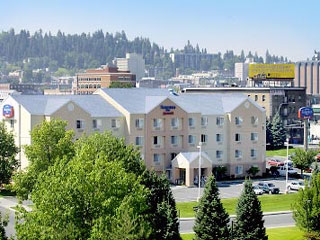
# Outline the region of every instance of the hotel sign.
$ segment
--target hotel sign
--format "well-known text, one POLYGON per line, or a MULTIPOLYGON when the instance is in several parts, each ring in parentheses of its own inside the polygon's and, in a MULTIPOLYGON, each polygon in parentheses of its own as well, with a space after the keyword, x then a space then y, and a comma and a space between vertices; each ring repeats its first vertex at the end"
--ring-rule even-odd
POLYGON ((3 116, 6 118, 12 118, 14 115, 14 110, 13 106, 7 104, 3 106, 3 116))
POLYGON ((311 119, 313 116, 313 109, 310 107, 303 107, 299 109, 298 114, 298 118, 301 119, 305 120, 306 119, 311 119))
POLYGON ((173 110, 176 109, 176 106, 164 105, 160 105, 160 109, 164 110, 163 115, 172 115, 174 114, 173 110))

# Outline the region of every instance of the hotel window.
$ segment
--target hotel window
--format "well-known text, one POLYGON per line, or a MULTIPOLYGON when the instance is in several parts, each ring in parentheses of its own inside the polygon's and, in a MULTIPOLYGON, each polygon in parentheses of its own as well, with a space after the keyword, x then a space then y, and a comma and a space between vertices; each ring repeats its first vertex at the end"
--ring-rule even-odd
POLYGON ((171 121, 171 127, 174 128, 178 128, 179 124, 179 119, 177 118, 172 118, 171 121))
POLYGON ((201 134, 201 142, 204 143, 208 142, 208 136, 204 134, 201 134))
POLYGON ((216 134, 216 142, 222 142, 223 140, 223 135, 221 134, 216 134))
POLYGON ((262 95, 262 101, 265 101, 266 99, 265 95, 262 95))
POLYGON ((93 129, 97 129, 98 127, 97 120, 95 119, 92 120, 92 125, 93 129))
POLYGON ((235 150, 235 158, 242 158, 242 154, 241 150, 235 150))
POLYGON ((236 166, 235 170, 235 174, 238 175, 244 174, 243 173, 243 166, 241 165, 237 165, 239 166, 236 166))
POLYGON ((221 159, 223 154, 223 151, 217 150, 216 153, 216 157, 217 159, 221 159))
POLYGON ((156 129, 160 129, 162 125, 162 119, 153 119, 153 127, 156 129))
POLYGON ((138 119, 136 119, 135 124, 136 128, 141 129, 144 127, 144 119, 140 118, 138 119))
POLYGON ((178 136, 171 136, 171 144, 173 145, 177 145, 178 143, 178 136))
POLYGON ((251 155, 250 153, 251 158, 255 158, 257 155, 257 150, 253 149, 251 149, 251 155))
POLYGON ((258 133, 251 133, 251 141, 257 141, 258 139, 258 133))
POLYGON ((258 117, 256 117, 252 116, 251 119, 251 124, 253 125, 257 125, 258 123, 258 117))
POLYGON ((161 155, 159 154, 154 154, 154 164, 156 165, 160 165, 161 161, 161 155))
POLYGON ((236 142, 240 142, 241 141, 241 137, 239 133, 236 133, 235 136, 235 140, 236 142))
POLYGON ((258 101, 258 95, 255 95, 255 101, 258 101))
POLYGON ((13 128, 14 128, 14 120, 12 118, 10 121, 10 127, 13 128))
POLYGON ((188 138, 188 143, 191 144, 195 144, 195 136, 191 135, 189 135, 188 138))
POLYGON ((111 122, 111 127, 114 128, 119 128, 120 126, 120 121, 117 119, 112 119, 111 122))
POLYGON ((201 126, 205 127, 206 125, 207 127, 208 121, 208 117, 204 116, 202 117, 201 118, 201 126))
POLYGON ((171 160, 173 160, 177 155, 177 153, 171 153, 171 160))
POLYGON ((243 120, 241 117, 235 117, 235 124, 239 126, 242 124, 243 120))
POLYGON ((189 127, 194 127, 195 125, 195 123, 194 118, 190 118, 188 119, 189 127))
POLYGON ((161 145, 161 137, 159 136, 154 136, 153 139, 153 144, 156 145, 161 145))
POLYGON ((76 128, 79 129, 83 129, 84 127, 84 121, 82 120, 76 120, 76 128))
POLYGON ((216 120, 216 125, 221 126, 225 125, 224 124, 224 118, 222 117, 217 117, 216 120))
POLYGON ((138 136, 137 138, 136 136, 136 145, 138 146, 142 146, 144 144, 144 140, 143 142, 144 138, 142 136, 138 136))

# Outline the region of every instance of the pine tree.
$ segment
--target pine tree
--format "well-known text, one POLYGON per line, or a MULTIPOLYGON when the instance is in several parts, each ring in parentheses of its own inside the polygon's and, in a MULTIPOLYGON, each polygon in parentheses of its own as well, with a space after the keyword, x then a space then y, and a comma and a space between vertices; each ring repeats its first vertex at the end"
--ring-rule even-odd
POLYGON ((272 130, 271 132, 272 127, 272 123, 271 121, 267 119, 266 122, 266 143, 272 145, 273 145, 272 130))
POLYGON ((173 197, 172 192, 170 188, 169 183, 165 175, 160 176, 162 177, 157 176, 155 172, 145 171, 142 177, 142 183, 150 192, 147 197, 148 199, 148 204, 149 208, 147 213, 150 219, 149 220, 152 228, 152 232, 149 239, 166 240, 181 240, 179 232, 179 225, 176 207, 175 201, 173 197))
POLYGON ((236 211, 236 218, 234 226, 233 239, 236 240, 266 240, 268 239, 264 225, 263 214, 261 210, 261 204, 253 190, 253 187, 251 181, 245 181, 244 185, 244 189, 239 199, 236 211))
POLYGON ((201 199, 198 207, 194 229, 195 235, 195 240, 225 240, 229 239, 229 231, 228 226, 229 218, 228 214, 222 205, 221 201, 219 197, 219 191, 216 185, 215 177, 211 176, 206 184, 203 195, 201 199))
POLYGON ((273 147, 276 148, 280 148, 284 146, 284 142, 286 141, 286 131, 284 127, 283 123, 280 117, 279 112, 277 112, 273 118, 272 121, 271 134, 272 132, 272 139, 273 147))

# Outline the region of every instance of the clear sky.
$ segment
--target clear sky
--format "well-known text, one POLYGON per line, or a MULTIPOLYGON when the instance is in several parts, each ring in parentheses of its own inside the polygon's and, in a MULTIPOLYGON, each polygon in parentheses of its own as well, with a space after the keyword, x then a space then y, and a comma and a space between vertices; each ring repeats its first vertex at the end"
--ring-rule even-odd
POLYGON ((267 48, 271 54, 286 56, 295 61, 312 57, 314 49, 320 50, 320 0, 314 0, 111 0, 0 0, 0 31, 12 28, 17 30, 26 29, 32 32, 40 29, 54 33, 58 30, 68 33, 92 32, 98 29, 113 33, 124 30, 129 39, 139 36, 147 37, 151 40, 166 48, 182 48, 189 39, 193 45, 199 43, 201 48, 207 48, 209 52, 223 52, 228 49, 240 53, 241 49, 254 52, 256 51, 264 56, 267 48))

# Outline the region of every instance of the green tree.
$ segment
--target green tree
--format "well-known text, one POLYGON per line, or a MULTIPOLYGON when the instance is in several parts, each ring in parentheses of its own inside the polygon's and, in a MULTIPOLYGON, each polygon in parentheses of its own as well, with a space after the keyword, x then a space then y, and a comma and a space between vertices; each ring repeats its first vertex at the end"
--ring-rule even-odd
POLYGON ((115 161, 109 161, 108 156, 102 153, 92 156, 89 148, 75 148, 75 156, 72 160, 58 161, 46 171, 39 174, 39 180, 36 184, 31 197, 34 204, 34 208, 32 212, 23 212, 16 223, 17 239, 106 239, 127 239, 124 234, 128 235, 128 239, 148 239, 149 232, 149 225, 144 214, 146 210, 147 190, 140 184, 140 180, 132 173, 128 173, 122 168, 121 164, 115 161))
POLYGON ((18 168, 19 164, 19 162, 15 157, 19 150, 16 146, 14 141, 14 137, 12 133, 8 131, 4 123, 5 122, 0 122, 0 185, 4 184, 8 184, 10 182, 13 172, 18 168))
POLYGON ((219 195, 219 191, 216 184, 215 178, 212 176, 210 176, 205 186, 204 193, 201 199, 197 210, 196 217, 195 226, 194 224, 195 239, 200 240, 208 240, 213 239, 225 240, 229 239, 229 228, 228 230, 229 217, 221 202, 219 195))
POLYGON ((252 166, 247 170, 247 174, 248 174, 253 177, 256 176, 256 175, 260 170, 258 167, 252 166))
POLYGON ((179 232, 179 225, 175 201, 173 197, 172 192, 170 188, 169 183, 165 175, 163 175, 160 177, 154 172, 145 171, 143 174, 141 183, 150 191, 148 195, 148 208, 147 212, 148 218, 153 230, 150 236, 150 239, 166 239, 177 240, 181 239, 179 232))
MULTIPOLYGON (((298 196, 293 206, 294 211, 293 212, 293 216, 298 226, 304 231, 315 236, 317 235, 320 236, 320 173, 316 171, 312 176, 312 180, 310 184, 306 184, 305 189, 303 189, 298 192, 298 196)), ((320 239, 315 237, 309 239, 320 239)))
POLYGON ((126 82, 119 82, 115 81, 117 82, 112 82, 109 87, 112 88, 130 88, 134 87, 132 83, 126 82))
POLYGON ((74 155, 73 142, 73 131, 66 131, 67 122, 59 120, 54 120, 50 121, 45 121, 35 127, 31 133, 31 145, 25 146, 25 153, 29 162, 29 164, 26 170, 18 172, 14 177, 14 183, 15 181, 14 189, 16 192, 18 197, 24 200, 28 199, 28 195, 32 192, 35 183, 39 181, 38 177, 41 173, 46 171, 49 167, 54 165, 56 161, 60 160, 64 157, 70 158, 74 155))
POLYGON ((234 226, 234 233, 232 234, 233 238, 231 239, 240 240, 266 240, 268 239, 264 225, 263 214, 261 208, 261 204, 253 190, 253 187, 251 181, 246 180, 244 184, 244 188, 242 193, 238 201, 236 212, 236 218, 234 226))
POLYGON ((291 158, 291 161, 292 159, 294 165, 301 170, 301 177, 302 175, 304 170, 308 169, 315 160, 315 155, 316 157, 317 152, 313 150, 309 150, 305 151, 304 149, 297 148, 291 158))
POLYGON ((273 141, 272 128, 272 122, 267 119, 266 122, 266 143, 271 145, 271 146, 273 145, 273 141))
POLYGON ((286 141, 286 131, 283 125, 283 123, 280 117, 279 112, 277 112, 273 118, 272 121, 271 134, 272 132, 272 144, 274 148, 280 148, 284 146, 284 142, 286 141))

